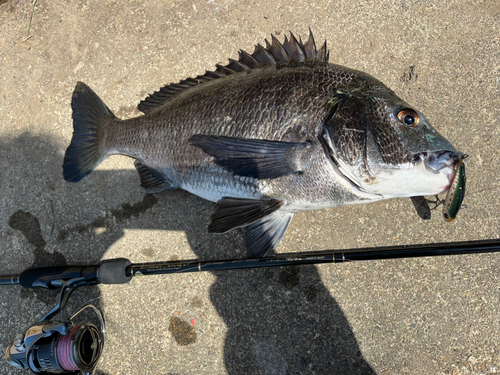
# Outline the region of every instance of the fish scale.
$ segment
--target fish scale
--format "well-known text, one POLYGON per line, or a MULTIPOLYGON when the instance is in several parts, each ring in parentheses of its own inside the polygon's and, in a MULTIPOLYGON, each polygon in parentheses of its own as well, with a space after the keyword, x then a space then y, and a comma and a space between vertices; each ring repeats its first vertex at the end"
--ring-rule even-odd
POLYGON ((329 63, 326 43, 317 49, 311 32, 306 44, 291 34, 282 45, 274 36, 265 48, 258 44, 253 55, 240 50, 239 61, 231 60, 227 66, 217 65, 215 71, 163 87, 140 103, 139 108, 145 115, 120 121, 88 86, 78 82, 72 101, 74 128, 73 140, 66 153, 63 167, 65 180, 76 182, 95 169, 102 160, 111 155, 126 155, 135 159, 143 187, 150 193, 173 188, 181 188, 218 204, 208 231, 222 232, 239 227, 246 227, 247 256, 263 256, 276 246, 288 227, 295 212, 376 201, 381 199, 436 194, 447 189, 457 155, 455 148, 432 128, 423 114, 413 109, 382 83, 366 73, 329 63), (404 110, 403 121, 397 116, 404 110))

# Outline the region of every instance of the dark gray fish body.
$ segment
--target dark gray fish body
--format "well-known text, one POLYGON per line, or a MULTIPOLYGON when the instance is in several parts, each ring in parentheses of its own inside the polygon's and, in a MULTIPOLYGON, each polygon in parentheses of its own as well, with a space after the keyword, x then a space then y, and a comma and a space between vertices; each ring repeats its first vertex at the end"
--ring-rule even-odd
POLYGON ((64 164, 65 180, 77 181, 89 173, 108 156, 118 154, 135 158, 143 186, 151 193, 171 188, 181 188, 219 204, 209 227, 210 232, 222 232, 238 227, 247 226, 246 241, 250 256, 262 256, 277 244, 289 225, 294 212, 374 201, 386 198, 437 194, 449 188, 453 167, 459 159, 460 153, 430 126, 424 116, 397 97, 392 91, 374 78, 364 73, 329 63, 325 45, 317 51, 311 35, 307 43, 297 42, 293 36, 282 45, 275 39, 265 48, 258 46, 252 55, 240 51, 240 61, 232 60, 227 67, 218 66, 216 71, 166 87, 144 100, 138 107, 146 115, 124 121, 117 119, 86 85, 79 83, 74 92, 72 105, 75 131, 72 143, 67 151, 64 164))
POLYGON ((125 154, 140 160, 155 170, 160 171, 174 185, 216 202, 225 196, 237 196, 243 198, 259 198, 263 195, 292 202, 307 202, 311 205, 324 204, 328 206, 337 205, 346 199, 355 200, 360 199, 340 190, 336 180, 328 176, 331 172, 324 150, 318 136, 318 129, 328 113, 328 104, 335 87, 341 85, 349 75, 339 73, 335 66, 323 63, 296 67, 276 69, 276 65, 237 74, 209 82, 186 91, 145 116, 117 123, 111 123, 106 145, 109 154, 125 154), (300 143, 309 141, 311 145, 299 155, 298 167, 306 172, 300 174, 292 173, 272 179, 261 180, 249 177, 235 177, 233 173, 215 163, 214 158, 200 148, 191 146, 191 137, 198 134, 238 138, 300 143), (314 79, 327 83, 319 86, 314 79), (310 170, 316 171, 310 180, 310 170), (313 181, 319 182, 316 187, 313 181))

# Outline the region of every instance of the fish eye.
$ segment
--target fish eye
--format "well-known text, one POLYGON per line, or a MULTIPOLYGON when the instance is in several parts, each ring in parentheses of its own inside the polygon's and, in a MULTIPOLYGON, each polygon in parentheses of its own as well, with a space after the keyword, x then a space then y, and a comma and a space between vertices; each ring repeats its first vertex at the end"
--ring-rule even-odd
POLYGON ((408 108, 400 111, 397 115, 397 116, 401 122, 402 122, 406 125, 412 127, 414 127, 418 125, 420 121, 420 117, 419 116, 414 110, 408 108))

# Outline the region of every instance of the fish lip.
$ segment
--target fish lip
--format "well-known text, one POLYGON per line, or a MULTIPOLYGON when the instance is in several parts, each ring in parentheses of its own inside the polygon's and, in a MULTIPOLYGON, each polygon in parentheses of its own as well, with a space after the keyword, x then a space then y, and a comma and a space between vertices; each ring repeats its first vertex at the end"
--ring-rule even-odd
POLYGON ((436 174, 445 172, 450 180, 453 178, 453 174, 454 166, 460 162, 468 157, 468 155, 459 151, 443 150, 438 151, 426 152, 422 152, 414 155, 414 160, 417 162, 422 162, 426 170, 432 173, 436 174), (442 171, 446 168, 449 168, 449 171, 442 171))

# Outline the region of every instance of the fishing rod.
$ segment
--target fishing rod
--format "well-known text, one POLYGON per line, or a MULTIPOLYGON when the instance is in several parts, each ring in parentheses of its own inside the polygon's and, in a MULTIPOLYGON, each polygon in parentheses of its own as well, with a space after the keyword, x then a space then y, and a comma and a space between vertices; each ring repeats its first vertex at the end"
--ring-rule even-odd
POLYGON ((81 310, 67 321, 60 322, 52 320, 66 305, 73 291, 80 286, 103 284, 126 284, 135 276, 161 275, 179 273, 229 270, 268 267, 332 263, 438 256, 487 253, 500 252, 500 239, 477 241, 365 248, 281 254, 272 257, 209 261, 189 260, 132 264, 130 260, 122 258, 106 260, 97 265, 89 266, 70 266, 48 267, 29 269, 17 275, 0 276, 0 285, 20 285, 27 288, 61 289, 59 300, 53 308, 23 334, 18 335, 7 349, 5 357, 8 363, 19 368, 28 369, 37 374, 90 374, 94 373, 104 345, 104 322, 98 310, 91 305, 99 319, 101 331, 90 322, 77 326, 73 323, 73 319, 81 310))

